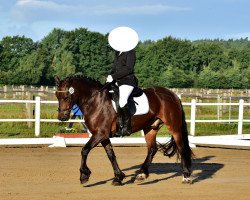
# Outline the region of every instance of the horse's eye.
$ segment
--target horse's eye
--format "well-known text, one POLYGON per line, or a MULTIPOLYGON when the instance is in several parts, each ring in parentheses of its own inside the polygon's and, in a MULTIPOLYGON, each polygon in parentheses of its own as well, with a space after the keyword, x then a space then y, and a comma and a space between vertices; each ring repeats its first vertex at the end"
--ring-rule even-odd
POLYGON ((64 100, 67 101, 69 100, 69 97, 65 97, 64 100))

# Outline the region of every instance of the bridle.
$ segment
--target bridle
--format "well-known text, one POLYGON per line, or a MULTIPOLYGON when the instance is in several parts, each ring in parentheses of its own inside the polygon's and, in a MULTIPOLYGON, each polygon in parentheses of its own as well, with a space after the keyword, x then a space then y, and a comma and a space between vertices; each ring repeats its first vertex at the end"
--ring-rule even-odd
POLYGON ((73 105, 72 97, 73 93, 72 94, 69 92, 69 88, 68 90, 59 90, 55 92, 62 93, 67 93, 67 95, 64 99, 68 101, 69 101, 70 105, 70 108, 64 109, 60 109, 60 107, 58 107, 57 111, 61 113, 62 112, 71 112, 73 108, 74 111, 73 107, 74 103, 73 105))
POLYGON ((102 91, 107 87, 113 83, 115 82, 109 82, 107 83, 99 90, 91 95, 90 98, 86 99, 77 107, 73 108, 74 104, 75 104, 72 99, 72 95, 75 93, 75 89, 74 89, 71 86, 69 89, 65 90, 58 90, 55 92, 62 93, 67 93, 67 96, 63 99, 66 99, 70 104, 70 108, 64 109, 60 109, 60 108, 59 106, 57 110, 60 114, 62 112, 66 112, 70 113, 73 110, 74 111, 79 108, 89 100, 93 98, 96 95, 102 91), (73 90, 72 92, 72 88, 73 90))

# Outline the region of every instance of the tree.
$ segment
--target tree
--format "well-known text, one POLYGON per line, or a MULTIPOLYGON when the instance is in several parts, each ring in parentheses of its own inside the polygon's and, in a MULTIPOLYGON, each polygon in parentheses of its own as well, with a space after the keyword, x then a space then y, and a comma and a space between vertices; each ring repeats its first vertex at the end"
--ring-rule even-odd
POLYGON ((12 84, 17 84, 32 85, 36 85, 40 83, 40 80, 42 76, 42 72, 44 67, 43 65, 38 63, 38 52, 34 51, 30 55, 24 56, 26 57, 21 58, 20 63, 18 67, 14 73, 14 76, 12 80, 12 84))
MULTIPOLYGON (((136 58, 135 73, 139 80, 140 87, 150 87, 156 85, 168 87, 192 87, 223 88, 249 88, 250 54, 250 42, 248 38, 244 38, 236 40, 223 40, 219 39, 211 40, 201 40, 192 42, 187 40, 182 40, 171 37, 166 37, 155 42, 150 40, 139 43, 136 48, 136 58)), ((23 36, 5 37, 0 41, 0 84, 33 84, 54 85, 54 75, 60 75, 62 78, 79 72, 86 76, 94 78, 104 82, 111 69, 114 59, 114 52, 108 45, 107 35, 89 31, 85 28, 81 28, 70 31, 66 31, 58 28, 53 30, 39 42, 35 43, 29 38, 23 36)))
POLYGON ((31 40, 33 39, 18 36, 14 36, 12 37, 8 36, 3 38, 0 44, 2 49, 1 52, 1 61, 0 70, 8 71, 9 70, 14 70, 19 61, 19 59, 29 54, 36 48, 36 44, 31 40))
POLYGON ((212 70, 210 67, 205 67, 200 73, 198 79, 198 87, 205 88, 220 88, 219 83, 221 81, 220 72, 219 74, 217 70, 217 72, 212 70))
POLYGON ((24 37, 25 36, 19 37, 21 36, 12 36, 14 37, 6 36, 8 37, 4 37, 0 43, 1 45, 1 52, 0 59, 1 57, 0 64, 0 71, 2 74, 1 82, 4 84, 9 84, 13 83, 13 77, 19 65, 20 60, 24 57, 29 54, 34 50, 35 50, 37 44, 32 41, 32 39, 24 37))
POLYGON ((52 66, 54 69, 54 75, 58 75, 61 78, 65 78, 71 75, 75 74, 76 71, 74 70, 76 69, 73 63, 73 56, 72 52, 61 49, 58 49, 58 50, 55 54, 53 61, 52 66))
POLYGON ((196 62, 198 66, 197 67, 197 72, 198 72, 202 71, 204 67, 210 66, 210 68, 214 70, 218 70, 222 68, 226 68, 232 66, 232 63, 225 53, 224 54, 223 48, 221 45, 211 42, 210 43, 206 42, 205 43, 201 43, 197 45, 196 44, 195 50, 193 55, 196 62))
POLYGON ((58 28, 54 28, 47 36, 42 39, 40 43, 41 43, 42 46, 46 46, 47 48, 52 54, 55 53, 56 50, 61 47, 61 45, 66 36, 67 33, 68 32, 58 28))
POLYGON ((241 79, 242 83, 242 88, 248 88, 249 90, 250 86, 250 65, 248 68, 244 69, 243 68, 241 75, 242 73, 242 81, 241 79))
POLYGON ((218 71, 215 71, 213 70, 209 67, 207 67, 200 73, 198 82, 199 86, 199 87, 208 88, 242 88, 243 86, 242 78, 242 74, 240 70, 237 66, 236 66, 229 69, 222 69, 218 71))
POLYGON ((37 65, 41 66, 42 72, 42 76, 40 80, 40 84, 43 85, 54 85, 54 70, 51 65, 52 65, 52 55, 51 55, 49 50, 46 46, 39 44, 39 46, 37 50, 37 65))
POLYGON ((173 87, 181 88, 185 88, 192 87, 194 83, 194 73, 190 72, 191 73, 187 73, 183 70, 182 69, 170 66, 171 67, 168 67, 166 71, 161 75, 159 79, 161 80, 162 84, 162 86, 166 87, 175 88, 173 87))

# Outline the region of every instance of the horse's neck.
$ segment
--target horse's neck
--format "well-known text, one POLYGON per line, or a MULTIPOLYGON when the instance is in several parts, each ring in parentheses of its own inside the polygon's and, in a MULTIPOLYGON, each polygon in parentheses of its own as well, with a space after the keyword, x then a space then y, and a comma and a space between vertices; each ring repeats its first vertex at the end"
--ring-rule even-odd
POLYGON ((98 91, 98 89, 85 89, 83 90, 79 90, 79 100, 81 100, 82 99, 86 101, 94 96, 98 91))
POLYGON ((92 102, 94 98, 98 94, 102 87, 102 85, 100 84, 98 84, 94 81, 87 79, 78 79, 78 81, 74 82, 73 83, 75 87, 75 88, 78 92, 79 97, 78 98, 79 105, 81 105, 86 106, 83 104, 89 104, 89 102, 92 102))
POLYGON ((79 94, 83 94, 82 95, 87 97, 89 95, 97 90, 100 90, 98 89, 102 87, 100 86, 93 81, 84 78, 82 79, 76 79, 73 84, 74 84, 76 88, 79 92, 79 94))

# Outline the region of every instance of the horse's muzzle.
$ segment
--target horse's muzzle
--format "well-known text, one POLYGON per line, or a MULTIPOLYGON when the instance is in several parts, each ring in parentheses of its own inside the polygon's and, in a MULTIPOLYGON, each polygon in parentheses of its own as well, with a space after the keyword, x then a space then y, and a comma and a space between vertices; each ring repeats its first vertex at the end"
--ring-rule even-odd
POLYGON ((59 113, 58 114, 58 120, 62 121, 65 122, 63 121, 68 121, 70 117, 70 112, 61 112, 59 113))
POLYGON ((57 119, 64 122, 69 120, 69 117, 64 117, 63 118, 59 118, 57 119))

